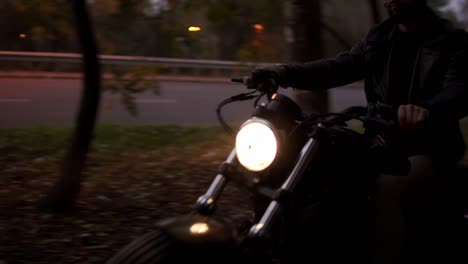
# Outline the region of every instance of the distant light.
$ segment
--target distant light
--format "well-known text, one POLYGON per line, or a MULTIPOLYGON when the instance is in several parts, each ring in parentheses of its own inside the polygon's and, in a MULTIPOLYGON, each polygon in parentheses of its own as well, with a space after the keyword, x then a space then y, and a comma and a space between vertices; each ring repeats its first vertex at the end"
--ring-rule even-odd
POLYGON ((197 26, 190 26, 188 29, 188 31, 192 32, 196 32, 201 31, 201 28, 197 26))
POLYGON ((264 26, 261 24, 255 24, 251 26, 256 30, 254 31, 260 32, 264 30, 264 26))
POLYGON ((20 35, 19 33, 19 38, 23 38, 22 39, 27 37, 27 34, 21 33, 20 35))

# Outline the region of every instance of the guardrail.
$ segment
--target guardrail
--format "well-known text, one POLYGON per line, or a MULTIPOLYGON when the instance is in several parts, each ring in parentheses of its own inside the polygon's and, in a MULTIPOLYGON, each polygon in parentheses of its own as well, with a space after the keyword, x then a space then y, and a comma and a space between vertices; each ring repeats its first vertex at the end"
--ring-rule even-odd
MULTIPOLYGON (((224 71, 228 74, 245 72, 249 71, 258 66, 270 65, 272 63, 260 63, 250 62, 230 61, 208 60, 187 59, 156 57, 126 56, 108 55, 99 55, 98 58, 102 65, 156 65, 164 69, 169 69, 173 74, 177 74, 178 70, 183 69, 191 69, 194 75, 200 74, 200 70, 209 70, 214 75, 219 75, 224 71)), ((64 63, 81 63, 81 54, 77 53, 63 53, 41 52, 28 52, 6 51, 0 51, 0 61, 27 62, 41 62, 64 63)))

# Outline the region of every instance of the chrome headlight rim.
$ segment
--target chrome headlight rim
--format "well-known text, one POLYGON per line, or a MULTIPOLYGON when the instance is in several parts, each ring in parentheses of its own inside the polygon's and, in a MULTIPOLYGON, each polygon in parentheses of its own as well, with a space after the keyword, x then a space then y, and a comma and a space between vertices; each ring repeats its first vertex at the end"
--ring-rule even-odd
POLYGON ((236 155, 237 159, 242 166, 244 168, 250 172, 253 173, 260 173, 265 171, 271 167, 275 162, 278 158, 278 156, 280 145, 279 135, 278 131, 271 121, 268 120, 263 118, 257 117, 252 117, 246 121, 241 125, 239 130, 236 136, 236 144, 235 142, 236 155), (242 163, 240 157, 239 159, 239 154, 237 146, 237 138, 242 129, 253 123, 258 123, 262 124, 268 128, 272 133, 275 141, 276 146, 275 153, 273 158, 269 164, 262 169, 258 170, 253 170, 243 164, 242 163))

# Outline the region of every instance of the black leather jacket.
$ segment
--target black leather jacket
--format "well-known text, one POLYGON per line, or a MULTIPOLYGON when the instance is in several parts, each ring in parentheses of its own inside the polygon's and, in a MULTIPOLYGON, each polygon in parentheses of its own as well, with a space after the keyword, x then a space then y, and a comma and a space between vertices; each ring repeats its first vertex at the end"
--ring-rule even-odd
MULTIPOLYGON (((402 143, 411 145, 411 154, 428 154, 442 157, 459 159, 464 154, 465 146, 460 130, 458 121, 468 114, 468 37, 465 31, 455 28, 449 21, 438 17, 432 11, 428 11, 426 31, 422 43, 418 48, 411 79, 410 89, 406 99, 408 103, 425 107, 430 111, 431 120, 425 129, 402 139, 402 143)), ((389 74, 389 63, 392 56, 392 40, 398 26, 391 18, 373 27, 364 39, 348 51, 340 54, 334 58, 326 59, 300 64, 284 64, 284 78, 279 82, 282 86, 303 89, 326 89, 341 86, 364 79, 367 102, 379 102, 388 103, 388 91, 390 78, 399 78, 389 74)))

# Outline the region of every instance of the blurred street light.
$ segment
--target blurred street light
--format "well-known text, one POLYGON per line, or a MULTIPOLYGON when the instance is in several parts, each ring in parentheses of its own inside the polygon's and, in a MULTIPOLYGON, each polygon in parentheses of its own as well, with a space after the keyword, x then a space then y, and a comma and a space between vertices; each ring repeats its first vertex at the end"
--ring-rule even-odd
POLYGON ((264 26, 261 24, 253 24, 252 26, 255 30, 257 33, 262 32, 264 30, 264 26))
POLYGON ((188 29, 189 32, 196 32, 201 31, 201 28, 197 26, 190 26, 188 29))
POLYGON ((27 37, 27 34, 21 33, 20 35, 19 33, 19 38, 23 39, 27 37))

